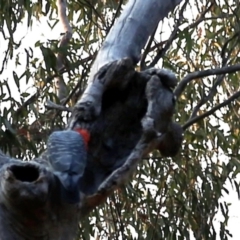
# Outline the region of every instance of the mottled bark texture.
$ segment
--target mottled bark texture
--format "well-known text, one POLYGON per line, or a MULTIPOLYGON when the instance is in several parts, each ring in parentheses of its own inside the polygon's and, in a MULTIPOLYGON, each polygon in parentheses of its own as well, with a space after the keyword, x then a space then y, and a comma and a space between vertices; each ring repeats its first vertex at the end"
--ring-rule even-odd
POLYGON ((61 201, 58 189, 58 183, 49 168, 47 170, 47 162, 41 161, 38 163, 34 161, 28 162, 24 162, 12 159, 8 159, 8 163, 4 164, 0 171, 1 182, 0 195, 0 240, 26 240, 45 239, 60 240, 73 239, 76 231, 78 219, 77 210, 77 206, 67 204, 61 201))
MULTIPOLYGON (((115 189, 126 181, 136 168, 137 165, 146 154, 157 148, 162 152, 164 156, 174 156, 178 151, 181 145, 183 132, 181 126, 172 122, 172 116, 174 112, 175 100, 172 89, 176 84, 176 78, 172 73, 166 70, 149 69, 143 72, 135 72, 130 58, 112 62, 107 68, 108 70, 103 74, 99 71, 99 78, 101 82, 107 82, 112 74, 119 71, 118 77, 123 81, 109 81, 112 83, 103 93, 101 102, 101 112, 98 116, 90 104, 87 112, 87 105, 83 106, 84 111, 81 111, 82 105, 76 107, 71 121, 75 123, 72 127, 81 127, 89 129, 92 137, 89 145, 87 165, 80 186, 81 190, 85 195, 85 201, 84 208, 81 208, 82 215, 89 211, 101 202, 115 189), (113 67, 114 71, 109 70, 113 67), (120 74, 125 72, 124 76, 120 74), (128 68, 127 72, 124 71, 128 68)), ((115 75, 113 79, 118 79, 115 75)))
POLYGON ((165 155, 175 155, 180 145, 182 138, 182 128, 171 121, 174 110, 174 97, 171 89, 176 86, 176 79, 173 74, 165 70, 152 69, 139 73, 134 70, 135 65, 139 58, 141 50, 160 20, 181 1, 147 0, 149 1, 130 0, 119 20, 110 32, 104 44, 97 57, 92 69, 88 87, 82 97, 76 105, 68 126, 69 130, 78 126, 89 129, 92 137, 89 144, 87 165, 79 187, 79 192, 81 199, 78 204, 67 204, 61 197, 58 181, 52 172, 46 154, 30 162, 25 162, 8 157, 0 152, 0 240, 7 240, 70 240, 74 238, 79 220, 90 211, 101 203, 119 186, 129 179, 141 159, 153 149, 158 148, 165 155))

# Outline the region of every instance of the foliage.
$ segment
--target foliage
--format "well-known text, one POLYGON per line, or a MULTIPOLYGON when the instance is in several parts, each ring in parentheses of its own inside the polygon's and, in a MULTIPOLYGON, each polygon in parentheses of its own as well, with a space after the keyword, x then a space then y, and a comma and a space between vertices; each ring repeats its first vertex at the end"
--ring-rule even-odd
MULTIPOLYGON (((194 118, 212 109, 239 91, 238 72, 224 73, 225 74, 209 75, 203 78, 196 76, 179 95, 175 118, 186 129, 181 152, 173 159, 160 157, 157 151, 152 153, 139 167, 133 180, 126 186, 115 192, 104 205, 93 211, 88 221, 80 222, 79 239, 89 239, 90 235, 98 239, 189 239, 194 235, 195 239, 216 239, 216 235, 223 239, 228 239, 231 234, 228 229, 229 207, 223 196, 233 190, 239 194, 238 175, 240 170, 239 155, 239 100, 235 100, 204 118, 191 122, 194 118), (219 211, 223 216, 218 225, 215 218, 219 211)), ((93 0, 77 0, 69 2, 68 17, 74 31, 73 37, 67 49, 58 49, 59 35, 38 39, 26 47, 23 40, 28 37, 19 33, 19 29, 28 29, 26 33, 36 32, 36 26, 45 21, 48 28, 54 32, 58 28, 55 1, 15 1, 0 1, 0 18, 1 40, 5 49, 1 49, 0 86, 0 102, 1 106, 0 125, 0 147, 14 157, 29 159, 33 158, 43 151, 47 135, 53 130, 64 127, 68 113, 48 108, 43 105, 49 100, 59 103, 51 81, 58 72, 55 68, 55 52, 65 51, 67 63, 64 76, 68 86, 69 97, 65 105, 71 108, 80 96, 87 82, 89 70, 97 51, 122 8, 124 1, 120 0, 97 1, 93 0)), ((181 79, 193 72, 198 72, 212 68, 220 68, 237 64, 239 60, 240 22, 239 1, 200 1, 192 0, 185 2, 161 23, 144 50, 139 68, 143 69, 154 66, 169 68, 181 79)))

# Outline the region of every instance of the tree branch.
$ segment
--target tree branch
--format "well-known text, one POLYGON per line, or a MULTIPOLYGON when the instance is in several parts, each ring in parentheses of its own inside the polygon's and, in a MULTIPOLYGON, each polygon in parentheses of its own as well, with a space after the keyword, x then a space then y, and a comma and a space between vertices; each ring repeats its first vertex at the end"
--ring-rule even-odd
POLYGON ((145 3, 134 0, 130 0, 119 18, 111 29, 98 54, 92 67, 89 78, 89 84, 80 100, 77 103, 72 118, 69 122, 68 127, 73 129, 76 125, 80 117, 82 121, 88 122, 91 121, 90 116, 96 118, 101 111, 101 99, 104 92, 109 85, 115 81, 115 86, 117 83, 119 87, 125 84, 121 79, 130 79, 131 77, 125 75, 133 74, 133 66, 139 61, 141 50, 145 45, 149 37, 157 26, 160 21, 182 1, 178 0, 170 2, 153 0, 149 0, 145 3), (115 70, 111 69, 111 62, 116 68, 115 70), (149 15, 151 15, 151 21, 146 21, 149 15), (114 73, 115 79, 113 76, 114 73))
MULTIPOLYGON (((72 37, 72 29, 67 18, 66 13, 67 4, 66 0, 57 0, 58 14, 59 20, 63 28, 64 32, 64 34, 60 42, 59 50, 60 50, 57 55, 57 65, 56 67, 57 71, 67 66, 67 57, 66 59, 67 46, 69 43, 72 37)), ((64 80, 63 76, 59 75, 55 78, 55 87, 57 91, 56 94, 61 102, 64 98, 66 98, 68 92, 66 84, 64 80)))
MULTIPOLYGON (((191 115, 190 119, 194 118, 201 107, 203 105, 208 101, 212 99, 216 93, 217 91, 217 87, 221 84, 225 77, 225 74, 222 74, 217 77, 217 80, 214 81, 213 85, 208 94, 203 96, 196 106, 194 108, 191 115)), ((234 34, 233 37, 229 38, 224 44, 221 52, 222 62, 222 67, 224 67, 226 66, 232 51, 235 48, 231 48, 233 49, 227 51, 227 47, 228 43, 236 38, 239 34, 234 34), (227 52, 227 56, 226 54, 227 52)))
POLYGON ((116 20, 120 13, 123 2, 123 0, 120 0, 118 6, 118 7, 115 14, 110 26, 109 29, 110 30, 114 24, 116 20))
POLYGON ((182 128, 185 130, 192 125, 197 122, 201 120, 206 117, 210 116, 211 115, 216 111, 225 106, 229 105, 231 102, 240 97, 240 91, 238 91, 226 100, 220 104, 219 104, 203 114, 200 115, 193 118, 192 118, 183 125, 182 128))
POLYGON ((208 95, 202 97, 200 101, 198 103, 194 108, 190 117, 190 119, 195 117, 197 114, 197 113, 201 107, 203 105, 208 101, 213 98, 217 90, 217 86, 219 86, 224 79, 225 75, 224 74, 219 76, 218 76, 216 81, 214 82, 213 86, 208 94, 208 95))
POLYGON ((200 78, 201 78, 213 75, 228 74, 233 73, 237 71, 240 71, 240 64, 235 64, 237 65, 228 66, 220 68, 211 69, 200 71, 193 72, 189 74, 181 80, 174 92, 176 98, 179 98, 181 94, 184 90, 189 82, 190 82, 195 79, 200 78))
POLYGON ((103 45, 98 54, 91 70, 89 81, 93 81, 95 75, 101 67, 113 61, 122 59, 127 57, 132 59, 134 63, 138 62, 140 58, 141 51, 145 45, 149 37, 157 26, 160 20, 167 16, 167 14, 175 8, 182 0, 177 0, 169 2, 167 1, 151 0, 145 1, 140 4, 135 0, 129 0, 124 10, 119 18, 111 29, 104 42, 103 45), (149 16, 151 16, 150 20, 149 16), (145 19, 149 19, 148 21, 145 19))
POLYGON ((66 107, 62 105, 59 105, 49 100, 47 100, 45 104, 45 107, 48 109, 52 109, 60 111, 64 111, 71 112, 73 111, 71 109, 66 107))

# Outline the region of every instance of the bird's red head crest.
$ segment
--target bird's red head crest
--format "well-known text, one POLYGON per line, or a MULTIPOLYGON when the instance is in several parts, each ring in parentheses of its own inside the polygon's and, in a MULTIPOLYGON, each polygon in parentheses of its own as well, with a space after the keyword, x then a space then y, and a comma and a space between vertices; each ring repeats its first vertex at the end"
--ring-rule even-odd
POLYGON ((88 144, 90 140, 90 134, 88 130, 80 128, 75 128, 74 130, 80 134, 83 138, 86 148, 88 147, 88 144))

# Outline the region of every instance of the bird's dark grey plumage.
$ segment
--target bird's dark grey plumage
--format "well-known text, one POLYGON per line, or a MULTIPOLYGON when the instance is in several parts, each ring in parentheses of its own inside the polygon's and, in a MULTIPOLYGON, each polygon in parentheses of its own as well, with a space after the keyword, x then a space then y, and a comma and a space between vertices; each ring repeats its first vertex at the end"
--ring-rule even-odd
POLYGON ((52 133, 49 137, 47 144, 47 157, 55 175, 60 181, 61 195, 62 200, 71 203, 75 203, 79 202, 80 198, 79 186, 79 182, 84 172, 86 164, 87 155, 86 148, 83 137, 77 132, 70 130, 66 130, 64 131, 57 131, 52 133))

